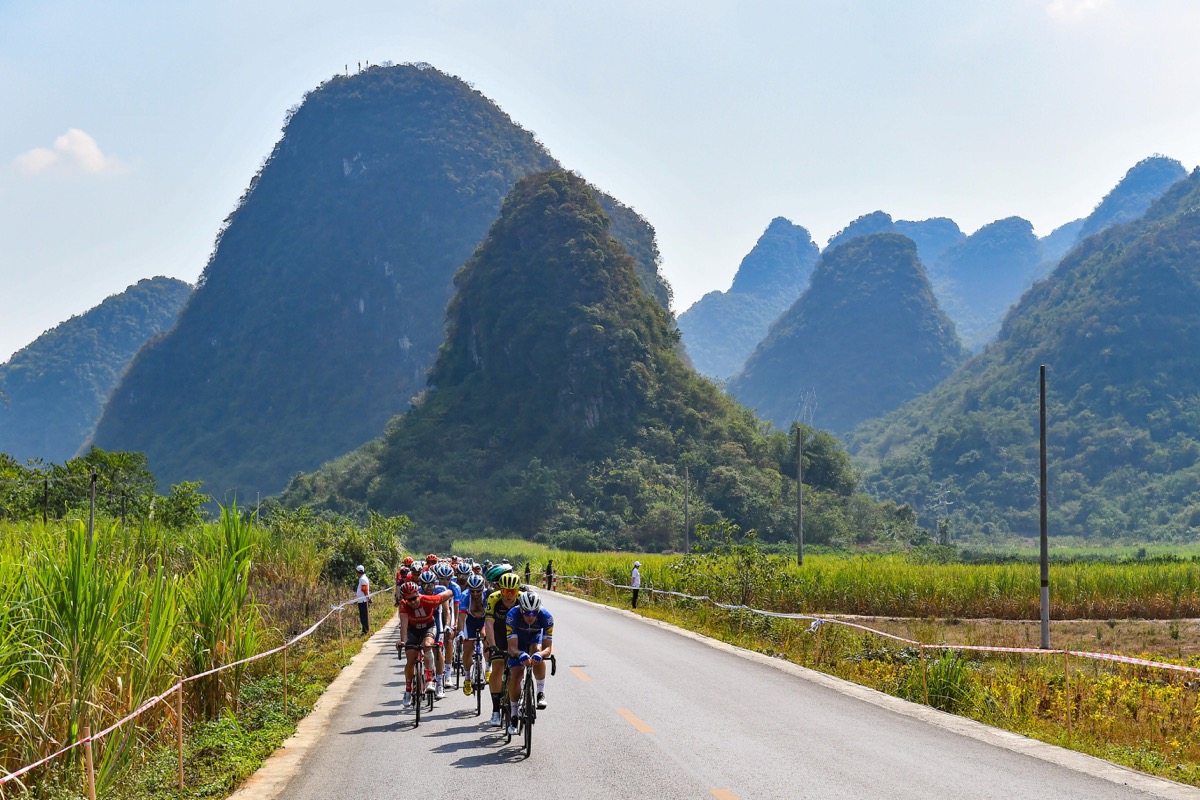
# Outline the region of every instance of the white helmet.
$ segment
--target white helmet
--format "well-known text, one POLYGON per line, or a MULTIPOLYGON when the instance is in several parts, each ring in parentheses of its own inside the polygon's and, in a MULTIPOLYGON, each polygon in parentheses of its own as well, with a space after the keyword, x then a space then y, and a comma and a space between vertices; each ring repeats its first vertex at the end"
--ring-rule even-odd
POLYGON ((541 607, 541 600, 538 594, 532 591, 524 591, 519 596, 519 604, 523 613, 533 613, 539 611, 541 607))

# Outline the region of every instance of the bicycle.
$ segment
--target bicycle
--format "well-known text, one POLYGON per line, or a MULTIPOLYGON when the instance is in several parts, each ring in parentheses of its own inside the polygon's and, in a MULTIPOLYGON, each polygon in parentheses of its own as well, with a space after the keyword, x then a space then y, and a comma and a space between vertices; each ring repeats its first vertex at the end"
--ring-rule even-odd
MULTIPOLYGON (((536 691, 536 685, 531 663, 525 670, 519 701, 517 723, 523 738, 525 753, 527 758, 531 755, 532 747, 532 730, 537 716, 536 691)), ((552 654, 547 659, 550 663, 550 671, 552 676, 556 674, 556 657, 552 654)))
POLYGON ((473 692, 476 696, 476 716, 480 716, 482 709, 482 697, 487 689, 487 685, 484 675, 482 642, 476 638, 475 643, 473 662, 469 679, 472 684, 473 692))
POLYGON ((415 653, 420 660, 416 664, 413 671, 412 698, 414 713, 415 726, 419 726, 422 712, 422 706, 428 703, 428 711, 433 712, 436 690, 432 670, 425 665, 423 657, 423 648, 410 648, 409 653, 415 653))
POLYGON ((456 690, 461 688, 461 681, 464 673, 463 664, 463 652, 464 646, 462 637, 456 636, 454 640, 452 667, 456 690))

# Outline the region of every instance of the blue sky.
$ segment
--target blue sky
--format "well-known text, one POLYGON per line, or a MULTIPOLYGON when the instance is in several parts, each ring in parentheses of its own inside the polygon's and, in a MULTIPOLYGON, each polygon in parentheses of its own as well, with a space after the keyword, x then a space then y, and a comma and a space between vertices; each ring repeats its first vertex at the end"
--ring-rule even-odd
POLYGON ((1200 160, 1200 6, 1187 0, 1039 0, 925 2, 620 0, 584 4, 549 0, 208 0, 142 1, 0 0, 0 361, 72 314, 79 314, 141 278, 162 274, 194 282, 206 263, 217 230, 278 138, 287 110, 324 79, 358 63, 424 61, 467 80, 537 136, 560 161, 642 213, 657 229, 666 274, 681 312, 708 290, 728 288, 738 263, 773 217, 782 215, 808 228, 821 245, 853 218, 879 208, 905 220, 949 215, 967 232, 1007 215, 1025 216, 1040 235, 1091 210, 1132 164, 1158 152, 1195 167, 1200 160))

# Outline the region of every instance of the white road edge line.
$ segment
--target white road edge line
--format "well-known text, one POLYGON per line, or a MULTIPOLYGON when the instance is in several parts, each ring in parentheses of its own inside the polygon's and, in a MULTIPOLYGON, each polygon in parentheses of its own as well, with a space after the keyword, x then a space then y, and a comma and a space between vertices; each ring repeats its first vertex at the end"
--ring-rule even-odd
POLYGON ((555 600, 565 599, 610 611, 700 642, 709 646, 776 669, 843 694, 976 740, 1029 756, 1120 785, 1126 785, 1152 795, 1170 800, 1200 800, 1200 789, 1144 773, 1092 756, 1057 746, 908 701, 780 659, 742 648, 656 619, 644 617, 631 611, 602 604, 559 592, 553 592, 555 600))

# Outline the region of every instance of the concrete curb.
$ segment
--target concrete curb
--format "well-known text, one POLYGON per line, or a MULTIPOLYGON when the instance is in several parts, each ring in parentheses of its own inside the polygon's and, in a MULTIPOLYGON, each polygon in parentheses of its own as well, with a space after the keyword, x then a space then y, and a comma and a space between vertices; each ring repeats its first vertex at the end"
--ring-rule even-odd
POLYGON ((362 644, 361 650, 331 683, 315 704, 311 712, 298 723, 295 733, 264 762, 263 766, 243 782, 229 798, 239 800, 273 800, 281 796, 288 783, 300 770, 303 760, 326 731, 333 715, 378 651, 388 647, 387 637, 399 624, 398 617, 394 616, 362 644))
POLYGON ((574 595, 554 592, 555 600, 560 598, 601 608, 671 632, 745 659, 765 665, 826 688, 967 737, 1114 783, 1131 787, 1153 796, 1175 800, 1200 800, 1200 789, 1144 773, 1092 756, 1057 746, 908 701, 783 660, 741 648, 660 620, 645 617, 628 610, 594 602, 574 595))

